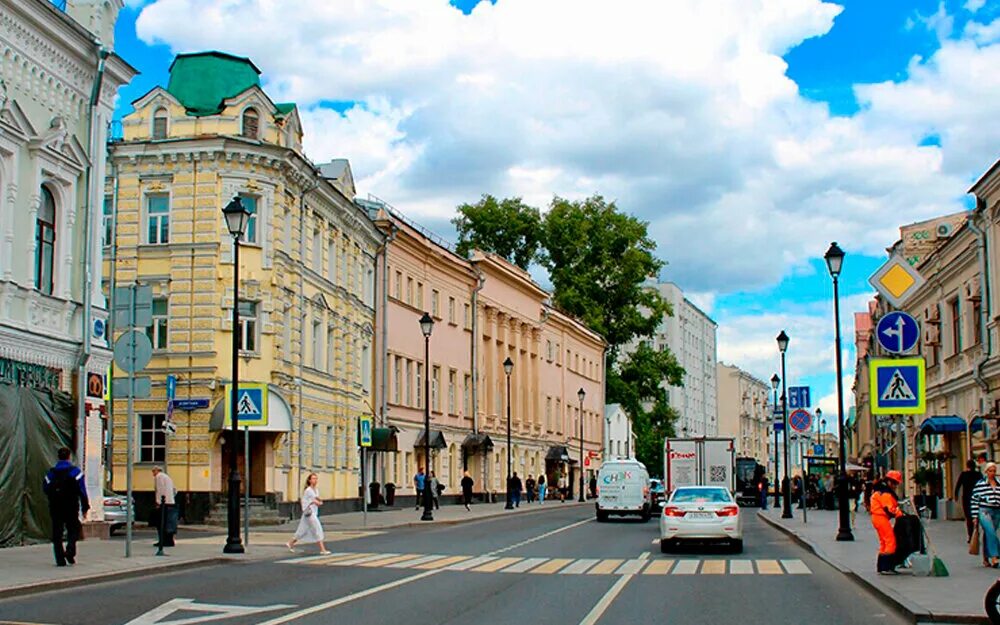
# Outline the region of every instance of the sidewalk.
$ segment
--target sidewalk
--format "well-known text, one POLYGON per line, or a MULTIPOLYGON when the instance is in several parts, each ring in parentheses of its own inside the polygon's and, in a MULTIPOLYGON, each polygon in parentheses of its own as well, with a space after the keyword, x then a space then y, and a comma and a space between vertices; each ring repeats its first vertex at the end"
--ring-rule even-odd
POLYGON ((997 570, 982 567, 980 557, 968 555, 964 522, 940 520, 924 521, 924 526, 938 555, 948 567, 949 577, 913 577, 903 569, 900 576, 881 576, 874 571, 878 546, 877 537, 866 512, 862 509, 855 515, 854 542, 837 542, 835 538, 839 524, 837 511, 808 510, 808 524, 802 524, 802 510, 793 509, 794 519, 781 519, 781 509, 772 509, 765 512, 758 511, 760 518, 795 538, 828 563, 884 597, 919 622, 988 623, 983 606, 985 592, 1000 575, 997 570))
MULTIPOLYGON (((226 537, 224 528, 203 526, 181 526, 176 547, 165 549, 167 556, 155 557, 156 532, 141 528, 133 535, 132 558, 124 558, 125 540, 119 535, 110 540, 88 540, 78 543, 77 563, 73 566, 55 567, 52 550, 49 543, 0 549, 0 599, 8 597, 114 579, 147 575, 185 568, 237 561, 264 560, 288 553, 284 545, 294 532, 297 522, 277 526, 252 528, 245 555, 228 555, 221 553, 226 537)), ((475 504, 469 512, 462 506, 450 505, 434 511, 434 522, 420 522, 421 511, 410 508, 369 511, 367 527, 361 512, 322 516, 321 520, 326 531, 328 544, 400 527, 433 527, 513 515, 522 515, 589 504, 567 503, 524 504, 512 511, 504 511, 504 504, 475 504)))

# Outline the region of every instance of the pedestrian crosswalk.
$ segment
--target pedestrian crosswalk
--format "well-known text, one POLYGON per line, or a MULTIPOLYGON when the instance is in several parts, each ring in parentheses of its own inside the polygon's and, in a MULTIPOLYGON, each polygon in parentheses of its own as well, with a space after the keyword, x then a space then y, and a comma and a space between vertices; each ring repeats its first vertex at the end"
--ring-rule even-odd
POLYGON ((460 571, 479 573, 518 573, 548 575, 631 575, 652 576, 675 575, 810 575, 813 571, 800 559, 702 559, 686 558, 676 559, 646 558, 588 558, 582 559, 564 558, 470 555, 376 553, 345 552, 321 556, 296 557, 280 561, 285 564, 340 567, 357 567, 460 571))

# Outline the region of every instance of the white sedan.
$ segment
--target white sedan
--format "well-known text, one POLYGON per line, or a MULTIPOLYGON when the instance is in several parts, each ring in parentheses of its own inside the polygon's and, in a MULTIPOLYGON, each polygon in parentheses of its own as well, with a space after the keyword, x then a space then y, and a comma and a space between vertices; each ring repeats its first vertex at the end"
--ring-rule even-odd
POLYGON ((660 544, 662 552, 668 553, 673 546, 682 541, 711 542, 724 542, 729 544, 735 553, 741 553, 743 548, 742 519, 739 507, 727 488, 704 486, 680 487, 673 492, 663 508, 660 520, 660 544))

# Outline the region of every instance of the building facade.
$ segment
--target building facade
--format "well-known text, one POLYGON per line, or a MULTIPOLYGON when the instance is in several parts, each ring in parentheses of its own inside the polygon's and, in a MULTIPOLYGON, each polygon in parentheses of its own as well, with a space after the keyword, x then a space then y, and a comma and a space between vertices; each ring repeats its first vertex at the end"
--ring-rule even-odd
POLYGON ((718 391, 718 435, 735 439, 737 456, 755 458, 759 463, 767 465, 769 457, 768 433, 770 433, 772 405, 770 384, 763 381, 734 365, 719 363, 717 367, 718 391))
POLYGON ((388 240, 384 261, 379 268, 379 301, 385 304, 385 349, 378 349, 379 368, 384 384, 380 404, 386 407, 381 425, 396 428, 398 453, 382 456, 383 480, 396 485, 398 495, 415 496, 413 477, 424 462, 424 407, 429 399, 432 455, 430 466, 450 494, 458 493, 463 472, 467 470, 475 481, 475 492, 486 499, 504 493, 507 468, 507 418, 509 405, 511 433, 511 470, 523 479, 544 472, 554 484, 560 476, 579 478, 581 389, 585 392, 582 409, 584 465, 588 475, 598 467, 603 443, 604 341, 580 323, 548 306, 549 294, 535 283, 526 272, 493 255, 476 252, 469 260, 453 253, 440 239, 405 219, 399 212, 382 202, 366 202, 388 240), (424 340, 418 320, 427 311, 434 322, 428 345, 430 363, 425 365, 424 340), (513 364, 508 404, 507 377, 503 364, 508 357, 513 364))
MULTIPOLYGON (((123 1, 71 0, 61 9, 46 0, 0 0, 0 255, 0 390, 5 416, 22 423, 10 431, 43 431, 41 424, 24 421, 29 418, 14 398, 25 386, 56 395, 30 399, 57 413, 55 439, 46 441, 44 448, 53 450, 44 457, 24 456, 15 440, 0 441, 18 463, 28 467, 32 481, 41 476, 59 446, 74 447, 90 488, 99 493, 103 479, 103 378, 111 359, 106 331, 107 305, 100 290, 99 191, 106 164, 104 144, 118 89, 137 72, 114 53, 114 26, 123 1)), ((91 521, 103 518, 99 497, 90 514, 91 521)), ((8 484, 14 491, 35 490, 35 480, 28 484, 8 484)))
MULTIPOLYGON (((153 346, 153 360, 143 373, 152 379, 152 397, 136 401, 133 423, 136 432, 134 481, 138 491, 151 491, 150 464, 165 464, 182 496, 188 521, 223 514, 229 454, 249 443, 249 473, 239 452, 243 485, 255 497, 289 505, 298 499, 307 473, 318 473, 320 497, 332 501, 356 498, 360 481, 356 429, 359 416, 374 414, 373 350, 375 315, 375 259, 383 238, 365 211, 354 203, 354 187, 348 163, 342 160, 316 166, 303 155, 301 122, 295 104, 273 102, 261 88, 258 69, 247 59, 217 52, 178 55, 171 66, 168 86, 155 88, 133 103, 134 111, 123 119, 123 140, 111 144, 111 166, 105 197, 105 234, 108 286, 151 285, 153 325, 146 329, 153 346), (239 307, 240 388, 255 388, 256 409, 267 417, 230 441, 227 390, 231 380, 232 312, 239 307), (234 299, 232 242, 220 210, 236 196, 252 214, 240 247, 239 299, 234 299), (176 380, 175 399, 204 399, 208 407, 171 411, 176 434, 168 437, 162 424, 170 417, 167 380, 176 380)), ((114 405, 114 482, 120 487, 126 478, 126 403, 116 398, 114 405)))
POLYGON ((635 454, 635 437, 630 419, 621 404, 616 403, 605 405, 605 425, 606 429, 604 457, 605 460, 620 458, 632 458, 635 454))

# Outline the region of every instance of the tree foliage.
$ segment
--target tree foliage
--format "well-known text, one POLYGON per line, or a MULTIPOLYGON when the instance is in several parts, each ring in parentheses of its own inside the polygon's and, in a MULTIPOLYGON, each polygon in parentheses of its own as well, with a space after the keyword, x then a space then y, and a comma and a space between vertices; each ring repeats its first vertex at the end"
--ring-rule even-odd
POLYGON ((499 200, 490 194, 484 194, 476 204, 462 204, 457 209, 459 215, 452 219, 458 233, 457 252, 466 257, 472 249, 477 249, 496 254, 524 269, 537 259, 541 243, 541 217, 538 209, 527 205, 519 198, 505 198, 499 200))

